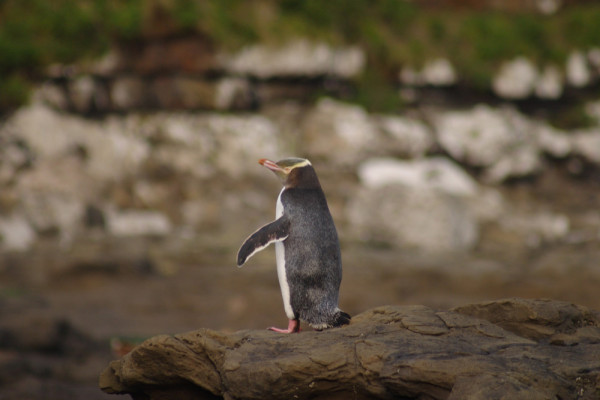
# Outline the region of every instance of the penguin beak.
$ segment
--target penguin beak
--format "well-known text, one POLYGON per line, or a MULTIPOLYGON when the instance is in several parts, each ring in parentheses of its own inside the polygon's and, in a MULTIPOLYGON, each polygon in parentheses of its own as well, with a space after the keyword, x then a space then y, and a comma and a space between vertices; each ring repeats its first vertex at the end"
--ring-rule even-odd
POLYGON ((276 163, 270 160, 266 159, 260 159, 258 163, 266 167, 272 171, 278 176, 282 179, 285 180, 291 169, 287 168, 282 168, 276 163))

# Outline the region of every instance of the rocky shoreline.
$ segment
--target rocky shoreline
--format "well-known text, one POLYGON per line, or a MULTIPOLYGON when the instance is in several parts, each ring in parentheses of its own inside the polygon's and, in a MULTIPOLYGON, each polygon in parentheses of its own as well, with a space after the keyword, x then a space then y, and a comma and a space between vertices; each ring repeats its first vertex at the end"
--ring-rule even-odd
POLYGON ((99 385, 106 393, 129 394, 134 398, 159 399, 166 397, 246 399, 279 398, 381 398, 482 399, 499 398, 542 399, 558 397, 568 399, 595 399, 600 392, 600 315, 596 312, 571 304, 547 300, 506 299, 464 306, 445 312, 438 312, 422 306, 395 307, 389 306, 378 307, 355 316, 349 326, 320 332, 303 332, 293 335, 280 335, 265 331, 243 331, 227 334, 204 329, 172 336, 162 335, 147 340, 121 359, 110 363, 101 375, 99 385))

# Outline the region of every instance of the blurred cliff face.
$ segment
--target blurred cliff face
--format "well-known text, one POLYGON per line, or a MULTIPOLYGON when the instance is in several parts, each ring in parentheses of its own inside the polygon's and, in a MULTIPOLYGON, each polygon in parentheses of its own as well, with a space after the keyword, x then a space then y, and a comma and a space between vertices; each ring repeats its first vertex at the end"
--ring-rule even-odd
POLYGON ((263 156, 276 158, 291 154, 308 155, 318 166, 335 215, 339 222, 342 239, 381 242, 394 247, 414 247, 426 250, 470 250, 481 242, 480 229, 487 224, 512 234, 515 243, 527 241, 534 246, 554 240, 594 240, 599 220, 582 217, 593 210, 597 200, 594 183, 586 189, 579 184, 596 173, 600 159, 600 129, 597 125, 586 129, 562 130, 528 117, 514 109, 479 106, 463 111, 429 110, 420 117, 368 113, 361 107, 325 98, 314 105, 289 104, 265 108, 262 112, 240 114, 163 112, 151 114, 136 112, 93 120, 58 112, 39 101, 15 113, 2 127, 2 216, 0 222, 4 249, 27 250, 40 238, 54 238, 65 247, 88 237, 166 237, 172 235, 209 235, 224 245, 233 247, 248 226, 271 217, 276 183, 266 178, 255 162, 263 156), (517 179, 530 188, 531 194, 524 203, 505 183, 517 179), (535 198, 544 180, 555 180, 555 187, 545 188, 553 198, 535 198))
MULTIPOLYGON (((16 57, 34 50, 30 41, 15 42, 3 68, 18 77, 45 78, 35 89, 29 104, 10 113, 2 124, 0 229, 3 249, 27 251, 41 239, 55 240, 65 247, 88 237, 191 237, 207 234, 227 247, 237 241, 238 230, 271 214, 271 188, 254 164, 260 157, 307 156, 319 163, 344 240, 438 251, 469 251, 485 243, 489 226, 511 243, 535 247, 556 240, 590 241, 597 236, 598 219, 582 216, 596 205, 594 179, 600 157, 598 100, 593 88, 600 77, 600 58, 589 20, 600 8, 585 2, 532 1, 526 2, 384 2, 373 7, 354 1, 341 21, 337 16, 343 4, 331 3, 315 8, 310 3, 268 2, 255 7, 242 2, 216 2, 130 3, 128 7, 91 5, 82 9, 75 1, 26 9, 11 1, 3 3, 2 13, 32 19, 27 37, 48 30, 67 47, 60 51, 50 45, 40 58, 16 57), (78 35, 93 25, 111 40, 91 44, 83 52, 78 35), (529 184, 530 194, 523 200, 510 184, 529 184), (69 9, 79 10, 62 31, 58 22, 69 9), (37 26, 41 10, 52 23, 37 26), (551 193, 550 200, 534 195, 540 191, 551 193), (554 14, 546 19, 538 17, 540 12, 554 14)), ((16 36, 11 24, 0 29, 0 39, 16 36)))

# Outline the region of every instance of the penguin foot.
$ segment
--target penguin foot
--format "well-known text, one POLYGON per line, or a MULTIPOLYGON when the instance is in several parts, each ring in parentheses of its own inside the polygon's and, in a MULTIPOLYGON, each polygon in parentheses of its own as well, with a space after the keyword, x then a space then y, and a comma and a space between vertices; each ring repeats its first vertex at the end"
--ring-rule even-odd
POLYGON ((300 324, 299 320, 295 319, 290 319, 292 320, 289 320, 288 328, 286 329, 282 329, 274 327, 270 327, 266 329, 280 333, 297 333, 301 331, 300 324))

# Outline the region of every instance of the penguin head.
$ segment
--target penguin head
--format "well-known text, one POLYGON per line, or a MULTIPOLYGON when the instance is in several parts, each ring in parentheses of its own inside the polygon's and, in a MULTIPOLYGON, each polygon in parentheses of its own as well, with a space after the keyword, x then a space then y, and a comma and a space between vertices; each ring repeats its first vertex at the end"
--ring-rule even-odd
POLYGON ((276 162, 266 159, 260 159, 259 163, 272 171, 279 177, 286 188, 304 188, 302 189, 316 188, 321 187, 315 171, 308 159, 298 158, 286 158, 276 162))

